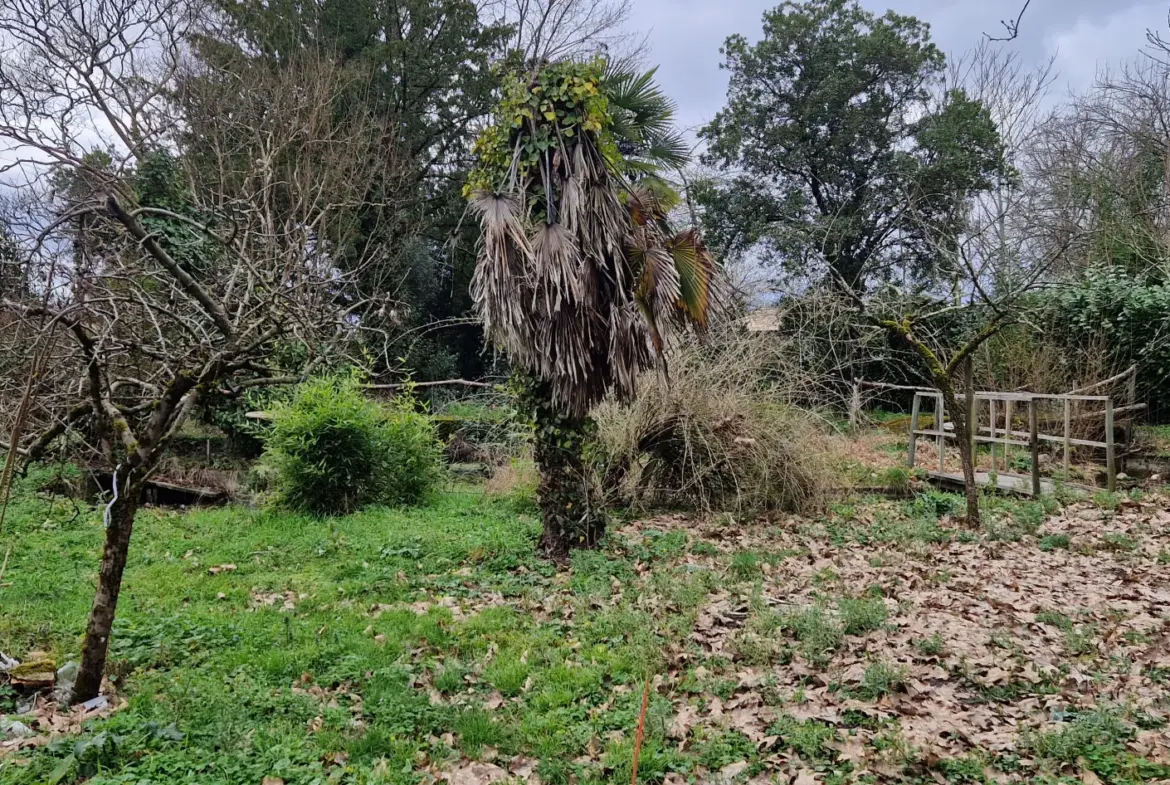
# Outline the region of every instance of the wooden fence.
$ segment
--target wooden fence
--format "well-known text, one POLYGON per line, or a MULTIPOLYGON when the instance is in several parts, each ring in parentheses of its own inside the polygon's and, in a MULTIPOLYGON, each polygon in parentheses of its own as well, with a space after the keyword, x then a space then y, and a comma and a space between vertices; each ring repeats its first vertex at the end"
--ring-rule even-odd
MULTIPOLYGON (((1117 375, 1064 394, 1044 394, 1025 392, 976 391, 973 387, 968 370, 964 395, 969 418, 973 454, 978 444, 989 444, 991 453, 991 473, 982 477, 982 484, 987 484, 994 474, 1000 487, 1011 487, 999 481, 999 474, 1026 479, 1009 471, 1008 455, 1011 446, 1027 447, 1031 460, 1030 491, 1039 496, 1044 484, 1040 471, 1040 444, 1044 442, 1062 444, 1064 481, 1070 478, 1070 458, 1073 447, 1104 448, 1105 454, 1107 489, 1112 492, 1116 487, 1118 445, 1115 436, 1115 425, 1119 420, 1126 423, 1121 444, 1128 444, 1132 439, 1132 426, 1135 414, 1146 406, 1134 403, 1136 383, 1136 365, 1117 375), (1039 415, 1039 405, 1054 401, 1062 412, 1060 433, 1044 432, 1039 415), (1072 433, 1073 422, 1103 418, 1104 440, 1077 438, 1072 433), (1125 380, 1127 405, 1116 407, 1113 396, 1084 394, 1125 380), (1017 405, 1027 411, 1027 430, 1015 429, 1013 414, 1017 405), (1100 404, 1100 410, 1073 414, 1073 408, 1078 403, 1100 404), (1002 446, 1003 472, 998 472, 996 448, 1002 446), (988 414, 986 426, 980 423, 983 410, 988 414)), ((934 438, 937 447, 939 469, 931 474, 945 480, 962 480, 961 476, 945 472, 946 440, 956 438, 954 432, 946 429, 946 406, 943 393, 933 388, 897 385, 856 379, 854 383, 849 422, 856 427, 860 421, 863 389, 892 390, 913 392, 907 458, 909 467, 915 468, 917 443, 920 437, 934 438), (922 403, 926 400, 934 400, 933 428, 920 428, 922 403)))

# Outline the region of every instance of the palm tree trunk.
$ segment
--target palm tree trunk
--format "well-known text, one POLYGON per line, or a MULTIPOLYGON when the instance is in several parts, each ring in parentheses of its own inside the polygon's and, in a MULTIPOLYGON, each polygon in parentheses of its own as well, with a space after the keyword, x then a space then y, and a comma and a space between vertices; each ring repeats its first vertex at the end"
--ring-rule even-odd
POLYGON ((586 417, 574 417, 559 413, 548 398, 542 384, 536 388, 534 455, 539 474, 538 501, 544 523, 540 546, 551 559, 563 562, 574 548, 593 548, 600 542, 605 530, 605 516, 591 490, 590 476, 584 456, 584 449, 592 431, 592 422, 586 417))
POLYGON ((116 477, 122 490, 111 506, 96 591, 88 621, 79 670, 71 697, 71 703, 79 703, 98 696, 105 668, 110 637, 114 620, 135 517, 140 504, 141 487, 128 476, 116 477))

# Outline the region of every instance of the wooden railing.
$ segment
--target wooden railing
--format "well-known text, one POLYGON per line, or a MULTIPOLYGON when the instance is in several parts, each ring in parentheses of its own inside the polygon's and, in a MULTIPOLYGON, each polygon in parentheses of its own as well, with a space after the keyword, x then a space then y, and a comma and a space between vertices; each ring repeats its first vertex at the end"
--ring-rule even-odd
MULTIPOLYGON (((1114 425, 1119 420, 1126 423, 1122 444, 1131 443, 1134 414, 1147 407, 1135 402, 1137 367, 1133 365, 1120 374, 1063 394, 1045 394, 1026 392, 975 391, 970 372, 966 373, 964 399, 969 419, 973 455, 978 444, 990 444, 992 473, 997 471, 996 447, 1003 446, 1003 472, 1009 475, 1008 452, 1012 446, 1028 448, 1031 459, 1031 491, 1037 495, 1041 492, 1040 446, 1043 441, 1062 445, 1063 478, 1069 480, 1072 449, 1076 447, 1104 448, 1105 452, 1107 489, 1115 491, 1117 470, 1117 444, 1114 425), (1038 407, 1041 403, 1053 401, 1062 403, 1061 433, 1047 433, 1043 429, 1050 421, 1040 422, 1038 407), (1073 422, 1103 418, 1104 441, 1073 437, 1073 422), (1090 395, 1085 393, 1125 381, 1126 405, 1117 408, 1111 395, 1090 395), (1017 405, 1027 409, 1028 430, 1017 430, 1013 425, 1013 410, 1017 405), (1074 414, 1073 409, 1077 403, 1100 403, 1100 410, 1074 414), (988 425, 980 425, 980 413, 985 409, 988 413, 988 425), (998 427, 1002 416, 1003 428, 998 427)), ((937 446, 939 474, 945 473, 946 440, 955 438, 955 433, 946 429, 946 406, 943 394, 935 388, 891 384, 855 379, 850 410, 850 425, 859 425, 863 393, 865 389, 913 392, 907 460, 910 467, 916 466, 916 450, 919 437, 933 438, 937 446), (919 428, 923 400, 934 400, 934 428, 919 428)))

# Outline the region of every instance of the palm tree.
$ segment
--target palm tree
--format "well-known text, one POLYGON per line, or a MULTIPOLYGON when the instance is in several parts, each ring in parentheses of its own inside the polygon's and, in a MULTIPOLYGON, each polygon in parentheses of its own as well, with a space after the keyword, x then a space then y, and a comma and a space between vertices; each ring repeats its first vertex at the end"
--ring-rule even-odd
POLYGON ((553 558, 563 558, 572 547, 593 547, 604 532, 604 516, 591 488, 584 453, 590 434, 589 409, 608 395, 631 398, 638 375, 660 359, 673 331, 689 325, 705 327, 721 290, 716 265, 695 228, 674 231, 666 218, 679 196, 658 174, 663 167, 680 167, 686 160, 686 147, 672 128, 673 106, 653 82, 654 71, 640 74, 622 65, 596 61, 544 63, 529 73, 508 77, 495 120, 475 145, 479 163, 465 190, 482 225, 482 238, 471 296, 490 340, 500 347, 526 381, 523 386, 535 425, 535 457, 540 474, 539 501, 544 523, 542 546, 553 558))

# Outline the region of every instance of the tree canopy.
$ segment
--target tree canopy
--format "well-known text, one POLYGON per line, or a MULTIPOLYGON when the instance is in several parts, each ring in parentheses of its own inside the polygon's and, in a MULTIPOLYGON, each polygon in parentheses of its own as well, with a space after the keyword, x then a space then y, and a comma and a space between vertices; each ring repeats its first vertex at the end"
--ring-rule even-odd
POLYGON ((942 89, 945 57, 931 41, 928 24, 891 11, 878 18, 853 0, 808 0, 785 3, 765 13, 763 39, 753 44, 740 34, 729 37, 722 50, 730 77, 727 105, 700 134, 710 144, 704 162, 719 167, 725 176, 697 188, 715 247, 730 255, 756 250, 791 274, 827 275, 851 287, 896 271, 928 279, 946 257, 939 239, 952 234, 966 200, 1009 174, 997 128, 987 108, 960 89, 942 89))

